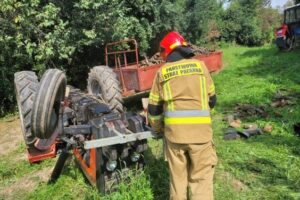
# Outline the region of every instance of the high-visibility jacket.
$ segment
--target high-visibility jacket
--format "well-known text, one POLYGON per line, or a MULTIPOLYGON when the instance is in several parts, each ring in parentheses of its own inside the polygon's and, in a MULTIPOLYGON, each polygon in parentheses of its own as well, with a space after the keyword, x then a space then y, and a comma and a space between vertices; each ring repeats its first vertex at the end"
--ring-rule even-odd
POLYGON ((149 105, 163 106, 163 112, 159 115, 149 115, 149 121, 152 127, 156 132, 160 132, 162 128, 165 136, 170 142, 177 143, 205 143, 212 140, 212 132, 210 111, 209 104, 209 97, 215 95, 215 87, 211 77, 204 63, 195 59, 183 59, 176 62, 170 62, 165 64, 157 71, 151 90, 149 98, 149 105))

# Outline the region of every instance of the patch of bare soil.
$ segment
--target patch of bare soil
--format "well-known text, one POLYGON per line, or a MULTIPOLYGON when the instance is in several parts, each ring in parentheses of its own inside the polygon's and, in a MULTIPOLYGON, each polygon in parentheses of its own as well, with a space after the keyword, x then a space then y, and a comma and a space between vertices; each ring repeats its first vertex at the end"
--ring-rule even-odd
POLYGON ((21 128, 20 121, 17 117, 13 117, 6 120, 0 121, 0 156, 6 155, 7 154, 11 152, 16 150, 21 142, 23 142, 23 138, 21 128))
POLYGON ((5 187, 0 189, 0 199, 2 198, 6 200, 12 200, 22 198, 22 196, 31 192, 36 188, 38 184, 48 182, 50 176, 52 171, 52 168, 48 167, 38 171, 33 172, 17 180, 11 184, 5 187))
POLYGON ((264 106, 260 106, 248 104, 238 104, 235 108, 235 112, 237 117, 239 118, 256 117, 262 117, 264 118, 268 116, 268 114, 264 106))
POLYGON ((243 191, 245 191, 247 188, 247 186, 239 180, 234 177, 234 176, 227 172, 224 172, 219 175, 221 179, 228 181, 231 185, 234 190, 238 192, 243 191))
MULTIPOLYGON (((52 168, 48 167, 43 169, 26 174, 20 178, 13 181, 7 185, 0 185, 0 199, 10 200, 11 199, 23 199, 25 195, 33 191, 40 183, 44 183, 48 181, 52 171, 52 168)), ((17 117, 13 117, 8 119, 4 119, 0 121, 0 156, 6 155, 17 150, 20 144, 24 142, 19 118, 17 117)), ((13 160, 17 163, 23 160, 27 160, 26 152, 19 152, 14 153, 13 160)))
POLYGON ((271 105, 274 108, 278 108, 286 106, 291 105, 297 104, 298 99, 299 101, 300 95, 300 94, 294 91, 289 90, 285 90, 281 89, 282 90, 279 90, 274 94, 271 105))

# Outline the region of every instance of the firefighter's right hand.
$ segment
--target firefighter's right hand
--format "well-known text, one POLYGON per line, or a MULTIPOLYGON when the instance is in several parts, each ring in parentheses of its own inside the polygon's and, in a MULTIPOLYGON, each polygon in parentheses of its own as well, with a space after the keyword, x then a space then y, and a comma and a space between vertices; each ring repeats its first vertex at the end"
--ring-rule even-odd
POLYGON ((151 131, 152 134, 154 139, 159 139, 163 138, 163 129, 159 127, 156 127, 156 129, 153 129, 153 127, 147 126, 147 125, 145 126, 146 130, 151 131))
POLYGON ((163 137, 163 133, 161 132, 158 133, 152 132, 153 138, 157 140, 160 139, 164 138, 163 137))

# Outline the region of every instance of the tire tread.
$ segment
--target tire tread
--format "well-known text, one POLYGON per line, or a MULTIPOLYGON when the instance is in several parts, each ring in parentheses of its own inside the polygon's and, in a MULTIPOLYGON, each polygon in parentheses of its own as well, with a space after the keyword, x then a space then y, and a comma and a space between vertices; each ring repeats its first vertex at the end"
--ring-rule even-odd
POLYGON ((26 145, 31 146, 33 146, 37 138, 32 134, 31 125, 31 120, 32 110, 38 86, 39 85, 38 78, 34 72, 30 71, 22 71, 14 74, 15 94, 16 92, 17 101, 19 110, 19 114, 21 122, 21 126, 23 135, 26 145))
POLYGON ((91 70, 89 74, 88 83, 88 90, 89 94, 94 95, 92 91, 92 84, 90 84, 94 81, 97 81, 100 86, 102 91, 103 91, 102 95, 104 99, 109 106, 111 110, 118 111, 116 112, 122 113, 124 109, 123 106, 123 101, 120 86, 119 80, 118 80, 116 75, 113 71, 112 69, 107 66, 96 66, 91 69, 91 70))

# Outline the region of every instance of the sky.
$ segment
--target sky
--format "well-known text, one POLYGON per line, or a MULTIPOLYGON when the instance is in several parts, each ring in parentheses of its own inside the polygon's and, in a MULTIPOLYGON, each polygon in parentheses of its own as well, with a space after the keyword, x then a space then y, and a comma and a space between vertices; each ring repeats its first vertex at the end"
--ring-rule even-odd
MULTIPOLYGON (((271 0, 271 5, 274 9, 275 8, 278 6, 283 7, 283 5, 289 0, 271 0)), ((227 8, 229 5, 229 3, 225 3, 224 6, 224 8, 227 8)))
MULTIPOLYGON (((271 5, 274 9, 275 8, 278 6, 282 7, 288 0, 271 0, 271 5)), ((225 2, 224 7, 227 8, 228 6, 227 2, 226 4, 225 2)))
POLYGON ((281 6, 281 7, 288 1, 286 0, 273 0, 271 1, 272 7, 276 8, 277 6, 281 6))

